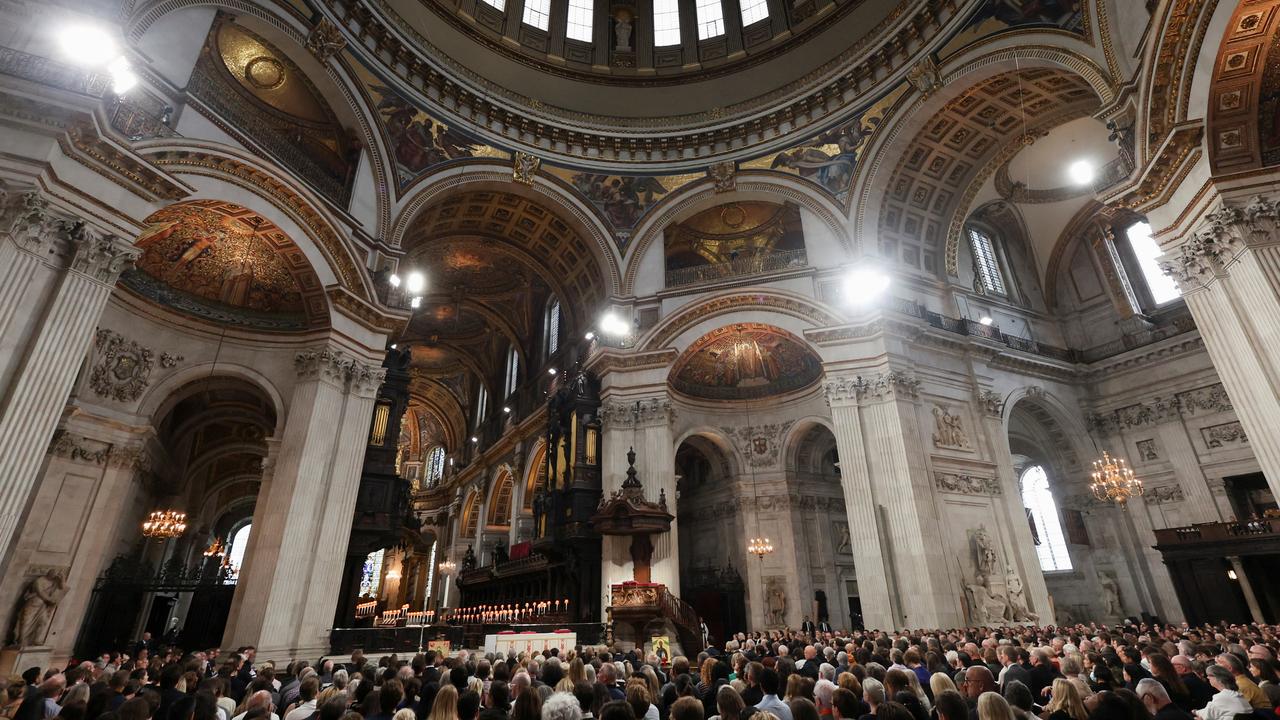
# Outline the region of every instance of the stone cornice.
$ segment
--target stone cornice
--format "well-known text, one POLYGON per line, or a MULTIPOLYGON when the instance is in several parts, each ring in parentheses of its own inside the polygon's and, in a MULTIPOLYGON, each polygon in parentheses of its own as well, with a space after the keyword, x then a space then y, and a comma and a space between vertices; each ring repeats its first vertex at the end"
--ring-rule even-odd
POLYGON ((1234 409, 1221 382, 1210 385, 1181 392, 1168 397, 1157 396, 1148 400, 1128 405, 1114 410, 1090 413, 1085 417, 1089 429, 1107 436, 1133 428, 1151 426, 1166 422, 1179 421, 1187 417, 1203 414, 1230 412, 1234 409))
POLYGON ((408 96, 432 100, 427 105, 449 125, 465 119, 481 127, 500 146, 524 150, 549 158, 554 155, 577 166, 617 171, 619 163, 632 168, 703 169, 715 159, 759 155, 792 143, 846 117, 855 105, 892 86, 924 52, 944 42, 959 19, 956 0, 922 0, 916 3, 913 15, 895 20, 895 27, 877 37, 878 46, 859 43, 795 83, 734 106, 692 115, 637 119, 595 115, 556 108, 494 84, 445 55, 376 0, 342 0, 331 7, 332 20, 352 40, 348 48, 374 60, 408 96))

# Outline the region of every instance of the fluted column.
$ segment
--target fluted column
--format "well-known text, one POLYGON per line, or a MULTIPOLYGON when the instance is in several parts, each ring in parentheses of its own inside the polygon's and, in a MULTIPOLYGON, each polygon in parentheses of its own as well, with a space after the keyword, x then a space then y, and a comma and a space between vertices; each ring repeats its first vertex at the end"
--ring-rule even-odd
POLYGON ((897 626, 888 580, 889 573, 884 554, 877 499, 872 485, 858 402, 865 390, 865 383, 861 377, 836 378, 826 385, 826 397, 831 409, 834 434, 836 439, 840 473, 860 601, 864 625, 868 628, 889 629, 897 626))
POLYGON ((237 617, 229 625, 224 645, 256 644, 264 657, 310 657, 328 648, 327 630, 338 602, 326 589, 338 587, 343 564, 333 559, 345 557, 373 405, 373 397, 385 371, 352 358, 339 350, 326 347, 297 353, 298 382, 294 388, 271 482, 259 496, 254 515, 254 535, 261 533, 237 585, 237 617))
POLYGON ((1205 216, 1203 224, 1169 252, 1163 266, 1179 283, 1215 367, 1230 397, 1273 494, 1280 496, 1280 433, 1273 432, 1275 418, 1280 417, 1280 356, 1274 350, 1280 346, 1280 202, 1259 196, 1247 202, 1229 199, 1205 216))
POLYGON ((1186 519, 1192 523, 1215 522, 1222 520, 1215 503, 1200 461, 1184 422, 1169 422, 1158 425, 1158 433, 1161 440, 1161 446, 1167 455, 1169 463, 1186 500, 1190 516, 1186 519))
POLYGON ((9 225, 0 244, 0 335, 11 350, 6 354, 8 374, 0 400, 0 508, 0 566, 8 562, 14 533, 37 477, 44 456, 102 311, 120 274, 140 253, 122 238, 103 235, 83 224, 57 219, 36 195, 22 196, 20 210, 6 213, 9 225), (38 284, 43 281, 46 292, 36 292, 38 284))
MULTIPOLYGON (((620 488, 627 469, 627 451, 634 446, 637 455, 636 466, 646 500, 656 503, 663 492, 673 512, 676 494, 675 481, 675 452, 672 425, 675 415, 669 399, 663 396, 639 399, 605 398, 601 408, 602 432, 602 485, 605 498, 620 488)), ((676 596, 680 593, 678 519, 666 534, 652 538, 654 548, 651 567, 651 581, 665 585, 676 596)), ((602 592, 607 592, 610 585, 631 580, 634 574, 629 550, 631 539, 627 537, 604 537, 602 545, 602 592)))

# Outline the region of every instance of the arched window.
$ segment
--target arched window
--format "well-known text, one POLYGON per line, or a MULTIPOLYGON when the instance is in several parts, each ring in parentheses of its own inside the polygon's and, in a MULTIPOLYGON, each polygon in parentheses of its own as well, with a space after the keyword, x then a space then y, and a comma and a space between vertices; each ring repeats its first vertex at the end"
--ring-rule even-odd
POLYGON ((559 347, 559 340, 561 316, 561 308, 559 300, 554 297, 548 302, 544 324, 546 354, 548 358, 556 353, 559 347))
POLYGON ((515 390, 518 382, 519 360, 517 350, 514 346, 509 349, 505 376, 504 391, 503 397, 509 397, 515 390))
POLYGON ((487 415, 488 403, 487 388, 482 384, 478 388, 476 406, 474 415, 473 428, 478 429, 487 415))
POLYGON ((721 0, 697 0, 696 11, 698 34, 698 39, 702 40, 719 36, 725 33, 721 0))
POLYGON ((500 11, 505 11, 505 0, 483 0, 484 2, 500 11))
POLYGON ((570 39, 586 42, 592 42, 592 35, 594 3, 589 0, 569 0, 566 30, 566 35, 570 39))
POLYGON ((549 28, 550 0, 525 0, 523 15, 523 22, 544 31, 549 28))
POLYGON ((741 0, 740 7, 741 11, 742 25, 746 26, 769 17, 768 0, 741 0))
POLYGON ((251 523, 246 523, 231 535, 229 543, 229 556, 228 561, 231 566, 231 576, 238 576, 241 569, 251 530, 251 523))
POLYGON ((992 294, 1004 296, 1008 294, 1006 285, 992 237, 986 232, 977 228, 971 227, 967 231, 973 256, 975 271, 984 291, 992 294))
POLYGON ((445 451, 443 447, 439 446, 435 446, 428 453, 426 457, 425 472, 425 477, 428 488, 434 487, 439 483, 443 476, 445 457, 445 451))
POLYGON ((1048 476, 1041 465, 1033 465, 1022 473, 1020 484, 1023 503, 1032 526, 1036 542, 1036 547, 1042 571, 1072 570, 1072 565, 1068 552, 1056 504, 1049 489, 1048 476))
POLYGON ((1126 235, 1133 258, 1140 271, 1153 303, 1159 306, 1177 299, 1181 296, 1177 283, 1160 269, 1158 259, 1162 252, 1151 235, 1151 226, 1145 222, 1137 222, 1127 228, 1126 235))
POLYGON ((659 47, 677 45, 681 44, 679 10, 678 0, 654 0, 653 9, 654 46, 659 47))

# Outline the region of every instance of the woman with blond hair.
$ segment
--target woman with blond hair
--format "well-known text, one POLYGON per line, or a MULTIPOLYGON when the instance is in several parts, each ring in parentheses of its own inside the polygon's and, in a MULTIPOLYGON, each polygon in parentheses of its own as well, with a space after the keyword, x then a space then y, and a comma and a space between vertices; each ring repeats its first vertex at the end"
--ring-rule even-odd
POLYGON ((1084 706, 1083 701, 1075 684, 1067 678, 1060 677, 1054 679, 1051 688, 1051 699, 1041 716, 1044 720, 1087 720, 1088 713, 1084 706))
POLYGON ((451 684, 442 684, 437 693, 427 720, 458 720, 458 690, 451 684))
POLYGON ((996 692, 989 691, 983 693, 979 696, 977 704, 978 720, 1015 720, 1012 710, 1005 698, 996 692))
POLYGON ((958 689, 951 677, 942 671, 934 674, 930 677, 929 686, 935 699, 943 692, 947 691, 958 692, 958 689))

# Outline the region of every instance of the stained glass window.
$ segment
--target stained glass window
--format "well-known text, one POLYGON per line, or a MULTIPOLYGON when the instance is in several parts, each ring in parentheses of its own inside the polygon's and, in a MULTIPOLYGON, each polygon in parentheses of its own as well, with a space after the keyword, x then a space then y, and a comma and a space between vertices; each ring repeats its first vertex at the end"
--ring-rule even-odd
POLYGON ((1001 295, 1007 295, 1006 287, 991 237, 986 233, 974 228, 970 228, 968 233, 973 254, 975 269, 984 288, 989 292, 1001 295))
POLYGON ((371 553, 367 556, 363 565, 359 591, 361 596, 377 597, 380 588, 385 550, 381 549, 371 553))
POLYGON ((426 461, 426 480, 428 488, 434 487, 439 483, 443 476, 445 456, 445 451, 443 447, 436 446, 429 451, 426 461))

